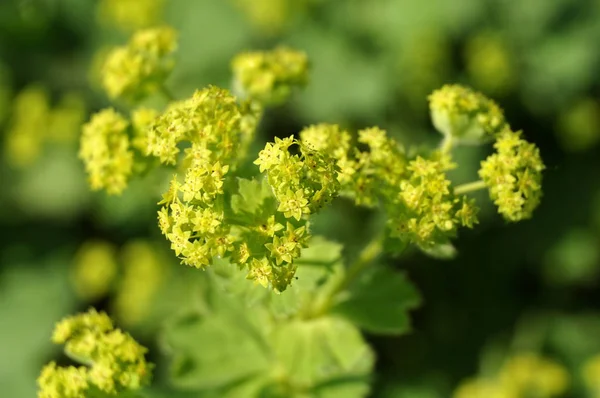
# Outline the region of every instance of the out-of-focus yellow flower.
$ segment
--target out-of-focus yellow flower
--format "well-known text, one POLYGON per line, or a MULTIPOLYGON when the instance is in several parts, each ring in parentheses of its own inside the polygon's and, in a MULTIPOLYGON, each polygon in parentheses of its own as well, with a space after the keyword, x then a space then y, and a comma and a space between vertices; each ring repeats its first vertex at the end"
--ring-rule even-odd
POLYGON ((576 103, 562 111, 559 115, 557 129, 558 137, 562 147, 566 150, 572 152, 584 151, 596 145, 600 140, 600 104, 597 99, 589 98, 584 98, 577 101, 576 103))
POLYGON ((508 386, 516 391, 520 391, 520 396, 526 397, 531 395, 542 398, 547 398, 560 396, 566 391, 569 386, 570 380, 569 375, 564 367, 556 362, 532 353, 524 353, 508 359, 501 370, 499 377, 503 385, 508 386))
POLYGON ((453 398, 552 398, 562 396, 568 388, 570 383, 569 376, 565 368, 556 362, 532 353, 524 353, 508 358, 499 371, 497 375, 469 379, 461 383, 454 392, 453 398))
POLYGON ((123 275, 120 280, 114 302, 115 313, 120 322, 127 326, 138 324, 147 316, 152 307, 153 299, 165 278, 167 269, 160 256, 148 241, 135 241, 127 244, 122 250, 123 275))
POLYGON ((502 41, 500 37, 485 33, 473 37, 467 44, 465 53, 467 69, 472 79, 473 84, 480 89, 492 95, 504 95, 512 89, 516 80, 514 66, 512 63, 511 55, 506 43, 502 41))
POLYGON ((85 103, 79 94, 69 92, 64 95, 54 109, 51 108, 49 94, 46 89, 38 85, 31 85, 22 90, 14 100, 10 122, 7 133, 5 149, 8 162, 12 167, 23 168, 29 166, 37 160, 42 152, 46 143, 51 142, 66 144, 74 142, 85 113, 85 103))
POLYGON ((310 0, 233 0, 234 2, 246 16, 250 22, 265 34, 276 34, 284 30, 294 17, 305 11, 310 0))
POLYGON ((98 6, 98 15, 101 22, 110 26, 115 26, 124 31, 133 31, 139 29, 146 28, 158 24, 162 21, 165 0, 102 0, 98 6))
POLYGON ((77 361, 90 366, 77 368, 73 367, 66 368, 58 367, 52 362, 44 367, 38 380, 39 389, 38 398, 79 398, 87 396, 90 389, 98 390, 109 395, 116 395, 120 392, 139 389, 149 383, 153 365, 147 362, 145 356, 147 349, 136 342, 130 335, 115 328, 110 318, 104 313, 99 313, 92 309, 85 313, 63 319, 56 326, 51 340, 57 344, 64 344, 66 353, 77 361))
POLYGON ((596 398, 600 397, 600 353, 588 359, 584 364, 582 370, 583 379, 586 386, 592 394, 589 396, 596 398))
POLYGON ((111 98, 121 98, 134 102, 160 90, 174 66, 174 61, 171 55, 177 47, 176 39, 177 35, 174 29, 165 26, 138 31, 131 38, 127 45, 115 48, 106 56, 102 71, 102 85, 111 98))
POLYGON ((107 242, 94 240, 86 242, 82 245, 75 257, 74 264, 71 275, 75 290, 78 296, 88 301, 96 300, 107 294, 111 288, 113 282, 118 270, 116 258, 116 248, 111 244, 107 242))
POLYGON ((48 124, 48 120, 50 111, 49 106, 49 96, 46 90, 42 87, 38 85, 33 85, 26 88, 18 94, 14 101, 10 124, 7 132, 5 148, 7 160, 11 166, 19 168, 27 167, 37 160, 41 153, 45 134, 48 124))
POLYGON ((95 190, 104 189, 110 194, 120 194, 126 187, 133 168, 133 153, 130 149, 130 145, 127 131, 129 124, 124 117, 112 109, 106 109, 93 115, 90 121, 83 126, 79 156, 84 161, 90 182, 91 188, 95 190))
POLYGON ((307 55, 303 52, 284 47, 279 47, 271 51, 242 53, 236 56, 231 63, 234 75, 234 83, 236 90, 240 92, 242 96, 258 101, 266 105, 273 104, 279 104, 287 100, 294 87, 305 85, 308 79, 308 71, 309 67, 307 55))
POLYGON ((462 382, 453 393, 453 398, 519 398, 519 395, 494 379, 474 378, 462 382))

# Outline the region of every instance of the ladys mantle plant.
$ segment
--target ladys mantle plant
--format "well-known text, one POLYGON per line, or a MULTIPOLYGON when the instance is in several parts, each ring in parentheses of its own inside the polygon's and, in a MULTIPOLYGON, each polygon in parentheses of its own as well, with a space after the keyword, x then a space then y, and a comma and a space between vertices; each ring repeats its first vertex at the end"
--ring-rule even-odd
MULTIPOLYGON (((170 364, 168 383, 173 389, 198 391, 210 396, 269 397, 360 397, 368 394, 374 356, 359 331, 398 335, 409 330, 408 310, 420 304, 419 295, 404 275, 383 264, 385 254, 413 245, 430 256, 448 255, 460 228, 474 228, 477 223, 478 204, 468 195, 485 188, 505 220, 514 222, 529 218, 540 201, 543 164, 537 148, 511 128, 498 104, 481 94, 459 85, 447 85, 429 95, 432 123, 443 136, 439 146, 428 151, 408 150, 379 127, 366 127, 355 134, 335 124, 312 124, 291 137, 277 137, 256 154, 249 151, 265 109, 285 102, 296 88, 308 83, 309 64, 305 53, 281 46, 271 51, 243 53, 234 58, 232 91, 214 86, 199 89, 189 98, 175 99, 164 83, 175 66, 176 32, 167 26, 137 31, 127 44, 109 53, 103 66, 103 86, 110 97, 132 106, 129 116, 110 108, 94 114, 83 127, 80 152, 92 189, 120 195, 134 177, 160 167, 170 169, 173 177, 158 204, 158 227, 183 265, 207 271, 198 279, 199 303, 181 303, 183 310, 165 323, 163 339, 170 364), (311 234, 310 218, 341 197, 385 214, 386 224, 350 263, 345 265, 341 245, 311 234), (456 167, 451 151, 458 145, 482 145, 491 143, 496 151, 481 163, 478 180, 455 186, 446 173, 456 167), (150 95, 163 95, 169 103, 162 111, 134 106, 150 95), (253 179, 239 177, 253 173, 253 179)), ((76 338, 78 342, 73 359, 83 367, 61 368, 52 363, 41 372, 40 398, 126 395, 153 396, 150 381, 151 366, 144 361, 144 349, 119 331, 126 355, 109 354, 116 335, 108 318, 93 311, 60 323, 55 335, 76 338)))

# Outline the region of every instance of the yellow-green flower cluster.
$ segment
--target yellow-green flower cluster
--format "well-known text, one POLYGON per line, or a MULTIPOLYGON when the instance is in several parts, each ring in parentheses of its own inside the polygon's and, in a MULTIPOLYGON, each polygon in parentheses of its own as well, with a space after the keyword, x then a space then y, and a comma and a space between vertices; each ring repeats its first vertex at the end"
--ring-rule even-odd
POLYGON ((209 265, 215 256, 223 257, 233 251, 233 238, 230 234, 231 225, 224 222, 224 185, 227 174, 234 169, 243 149, 243 145, 254 132, 242 129, 242 110, 232 95, 226 90, 215 87, 210 87, 196 92, 191 99, 174 103, 155 121, 150 130, 148 138, 148 153, 157 157, 164 163, 175 165, 179 151, 178 144, 184 140, 192 145, 186 149, 180 164, 184 170, 184 176, 181 181, 176 174, 173 178, 168 191, 161 202, 163 206, 159 213, 159 225, 163 234, 171 241, 171 247, 185 264, 200 268, 209 265))
POLYGON ((356 172, 357 162, 349 156, 351 145, 351 136, 347 131, 343 130, 336 124, 324 124, 312 125, 303 129, 300 133, 301 142, 305 147, 318 152, 326 154, 336 163, 337 169, 337 179, 342 187, 351 182, 353 176, 356 172))
POLYGON ((106 109, 92 116, 91 120, 83 126, 79 156, 84 161, 91 188, 95 190, 104 189, 111 194, 120 194, 126 187, 133 168, 133 156, 127 132, 129 124, 125 118, 113 109, 106 109))
MULTIPOLYGON (((156 157, 164 164, 176 164, 181 172, 174 176, 161 202, 163 206, 158 213, 160 229, 171 243, 171 247, 184 264, 200 268, 210 265, 214 258, 230 257, 248 271, 249 278, 280 291, 288 287, 296 269, 291 264, 308 237, 305 226, 299 220, 298 210, 292 205, 295 198, 287 198, 281 206, 281 212, 296 216, 296 223, 287 222, 286 226, 276 221, 274 216, 266 220, 258 220, 254 223, 232 223, 225 220, 229 206, 226 201, 225 186, 232 186, 233 172, 251 139, 262 109, 251 102, 240 103, 226 90, 214 86, 198 91, 189 99, 171 103, 163 114, 157 115, 155 111, 143 109, 136 110, 133 115, 134 144, 137 149, 144 149, 145 154, 156 157)), ((313 190, 314 204, 326 201, 325 184, 319 185, 319 164, 309 159, 305 174, 314 178, 305 188, 313 190)))
POLYGON ((356 162, 355 166, 357 171, 352 177, 350 188, 354 195, 357 204, 371 206, 376 205, 380 200, 388 204, 394 204, 402 181, 406 180, 407 166, 407 159, 402 145, 388 136, 386 131, 376 127, 372 127, 358 131, 358 142, 367 146, 368 151, 355 151, 356 162))
POLYGON ((453 398, 527 398, 531 397, 542 398, 550 398, 562 396, 568 388, 570 382, 568 373, 559 363, 535 354, 525 353, 509 358, 503 365, 497 375, 490 377, 473 378, 465 381, 454 391, 453 398))
POLYGON ((58 367, 55 362, 51 362, 43 368, 37 381, 40 388, 38 392, 38 398, 81 398, 86 396, 85 394, 89 387, 88 376, 88 370, 85 366, 77 367, 72 366, 66 367, 58 367))
POLYGON ((150 382, 152 365, 146 362, 144 356, 147 350, 136 342, 130 335, 115 328, 110 318, 104 313, 99 313, 92 309, 86 313, 66 318, 57 324, 52 337, 53 342, 57 344, 64 344, 67 355, 87 366, 62 368, 52 362, 44 367, 38 380, 39 389, 38 398, 77 398, 85 396, 87 391, 91 389, 96 389, 113 396, 125 390, 137 390, 150 382))
POLYGON ((476 215, 477 211, 473 201, 455 196, 451 187, 451 183, 446 177, 445 172, 455 166, 447 156, 435 153, 431 159, 425 159, 419 156, 408 163, 409 176, 401 182, 399 195, 400 203, 387 207, 391 217, 388 223, 391 230, 391 236, 400 238, 402 241, 415 243, 425 249, 441 244, 447 243, 450 238, 454 237, 458 226, 472 227, 477 221, 476 215))
POLYGON ((148 140, 149 132, 155 120, 159 116, 159 112, 153 109, 141 107, 133 110, 131 114, 131 123, 133 130, 133 136, 131 140, 131 145, 142 154, 146 154, 148 150, 148 140))
POLYGON ((5 149, 8 162, 12 167, 27 167, 38 159, 46 143, 70 144, 75 138, 83 119, 85 111, 85 106, 80 96, 74 93, 66 93, 53 109, 50 103, 50 95, 43 87, 36 85, 27 87, 17 95, 14 101, 10 122, 7 133, 5 149))
POLYGON ((391 236, 399 238, 403 241, 415 243, 423 248, 429 248, 437 244, 445 243, 455 235, 458 226, 472 227, 477 221, 475 204, 465 198, 454 195, 445 172, 454 166, 447 155, 435 152, 430 159, 419 157, 411 161, 407 159, 402 146, 388 136, 384 130, 374 127, 358 131, 358 143, 366 145, 369 150, 361 151, 351 146, 349 133, 340 130, 338 126, 323 124, 307 128, 300 134, 305 145, 325 154, 336 163, 337 179, 344 193, 352 197, 358 205, 374 206, 380 203, 388 214, 388 224, 391 236))
POLYGON ((130 31, 149 27, 155 25, 161 21, 164 7, 164 0, 102 0, 98 6, 98 12, 101 22, 115 26, 124 31, 130 31))
POLYGON ((359 151, 352 142, 350 134, 346 131, 340 129, 338 125, 320 124, 305 128, 300 134, 303 144, 308 147, 324 154, 335 162, 338 181, 344 194, 353 198, 358 205, 375 206, 379 201, 380 196, 393 195, 397 193, 400 183, 405 177, 406 165, 407 161, 405 156, 403 147, 394 140, 388 137, 385 131, 377 127, 363 129, 358 132, 358 143, 366 145, 368 151, 359 151))
POLYGON ((520 132, 512 132, 508 128, 499 134, 494 146, 497 152, 491 155, 481 163, 479 174, 489 189, 490 196, 497 206, 500 213, 509 221, 517 221, 531 217, 533 211, 539 204, 542 193, 541 186, 542 172, 545 168, 540 156, 538 148, 534 145, 522 139, 520 132))
POLYGON ((165 81, 174 67, 174 61, 172 55, 176 48, 176 33, 171 27, 159 27, 139 31, 134 34, 127 45, 113 49, 107 56, 102 69, 102 84, 108 94, 111 98, 122 98, 129 101, 137 101, 162 89, 165 81))
POLYGON ((294 218, 297 222, 305 215, 313 213, 332 200, 337 194, 340 186, 337 177, 336 162, 325 152, 312 149, 291 136, 283 139, 275 138, 274 143, 267 143, 264 149, 259 152, 258 158, 254 163, 258 165, 261 173, 266 172, 268 181, 279 204, 277 210, 283 213, 286 218, 294 218), (300 154, 292 154, 289 149, 292 145, 297 145, 300 149, 300 154))
POLYGON ((187 150, 186 163, 204 161, 204 152, 208 151, 218 157, 222 163, 227 163, 233 158, 238 156, 237 150, 241 142, 247 141, 253 132, 242 128, 241 122, 243 117, 242 110, 234 97, 227 90, 212 86, 195 92, 191 98, 171 103, 165 112, 155 120, 148 132, 146 154, 156 156, 163 164, 176 164, 180 150, 178 146, 182 141, 191 142, 193 147, 187 150))
MULTIPOLYGON (((268 251, 268 257, 251 259, 249 277, 263 284, 270 283, 279 291, 283 290, 291 281, 296 269, 294 261, 300 254, 310 236, 307 231, 308 225, 306 221, 307 216, 314 213, 337 196, 340 185, 336 168, 336 159, 332 158, 326 150, 305 144, 304 141, 298 141, 291 136, 283 139, 275 138, 274 142, 267 143, 254 163, 259 166, 260 173, 266 173, 268 183, 277 202, 277 211, 285 217, 286 226, 277 222, 275 216, 270 217, 266 223, 258 227, 258 231, 263 235, 266 243, 260 242, 268 251), (291 146, 299 148, 298 153, 292 154, 290 150, 291 146)), ((304 130, 300 135, 306 135, 304 130)))
POLYGON ((434 126, 439 132, 451 139, 464 143, 474 144, 490 140, 507 125, 502 111, 495 102, 480 93, 459 85, 446 85, 432 93, 429 97, 430 112, 434 126))
POLYGON ((287 100, 294 87, 305 85, 308 79, 308 71, 309 67, 307 55, 303 52, 284 47, 279 47, 273 50, 262 52, 251 52, 243 53, 235 57, 232 63, 234 78, 234 85, 242 96, 266 105, 279 104, 287 100))
POLYGON ((266 287, 270 286, 276 291, 280 292, 285 290, 291 283, 298 266, 293 261, 301 255, 301 249, 307 246, 307 242, 310 237, 308 230, 308 223, 304 221, 297 223, 285 220, 286 226, 276 221, 276 216, 271 216, 262 224, 251 225, 245 228, 236 228, 243 240, 241 244, 236 244, 236 260, 248 269, 247 278, 266 287))

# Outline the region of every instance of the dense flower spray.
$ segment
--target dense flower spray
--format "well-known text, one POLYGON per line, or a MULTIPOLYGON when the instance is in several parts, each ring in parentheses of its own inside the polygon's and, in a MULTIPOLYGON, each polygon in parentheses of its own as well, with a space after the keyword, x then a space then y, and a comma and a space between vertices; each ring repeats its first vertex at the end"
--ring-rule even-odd
POLYGON ((488 188, 492 199, 506 220, 517 221, 530 217, 541 198, 541 173, 544 167, 536 147, 510 128, 500 107, 482 94, 460 85, 448 85, 430 94, 429 101, 433 125, 444 137, 440 148, 414 155, 382 129, 376 126, 359 130, 356 136, 335 124, 319 124, 306 127, 298 135, 275 139, 264 146, 254 161, 258 178, 254 181, 239 179, 238 167, 245 158, 265 108, 285 102, 296 88, 307 84, 309 64, 305 53, 286 47, 278 47, 271 51, 246 52, 235 57, 232 63, 235 96, 228 90, 213 86, 198 90, 188 99, 172 100, 164 82, 173 65, 171 54, 176 47, 174 30, 164 27, 135 33, 127 46, 114 49, 104 68, 105 87, 110 97, 121 97, 133 102, 155 93, 162 93, 170 101, 163 111, 143 108, 134 108, 130 120, 110 109, 98 112, 84 128, 81 151, 93 189, 105 188, 109 193, 120 193, 138 171, 161 165, 174 168, 173 176, 158 210, 159 227, 182 263, 198 268, 209 267, 215 259, 228 258, 254 282, 281 292, 293 282, 297 267, 296 261, 310 242, 310 218, 340 195, 352 199, 356 205, 382 209, 387 215, 387 235, 404 245, 413 244, 428 254, 447 252, 460 227, 472 228, 478 223, 476 202, 467 195, 474 190, 488 188), (452 158, 452 149, 458 145, 484 144, 493 140, 496 152, 482 162, 478 181, 460 185, 453 184, 447 173, 457 166, 452 158))

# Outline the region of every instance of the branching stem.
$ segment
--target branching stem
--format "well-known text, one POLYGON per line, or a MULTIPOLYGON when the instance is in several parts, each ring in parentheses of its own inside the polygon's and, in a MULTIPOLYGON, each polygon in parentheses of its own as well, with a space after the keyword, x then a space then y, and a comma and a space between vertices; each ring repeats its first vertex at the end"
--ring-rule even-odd
POLYGON ((454 141, 451 135, 446 135, 442 141, 440 147, 440 151, 445 154, 450 153, 453 147, 454 143, 454 141))
POLYGON ((485 181, 479 180, 474 182, 459 185, 454 189, 454 193, 458 195, 463 194, 487 188, 486 187, 485 181))
POLYGON ((317 301, 309 317, 314 318, 318 317, 328 312, 335 303, 336 297, 350 286, 353 281, 360 275, 363 270, 371 264, 376 258, 380 256, 383 250, 383 246, 384 234, 382 233, 377 235, 363 248, 355 262, 347 269, 344 277, 338 281, 322 299, 317 301))

